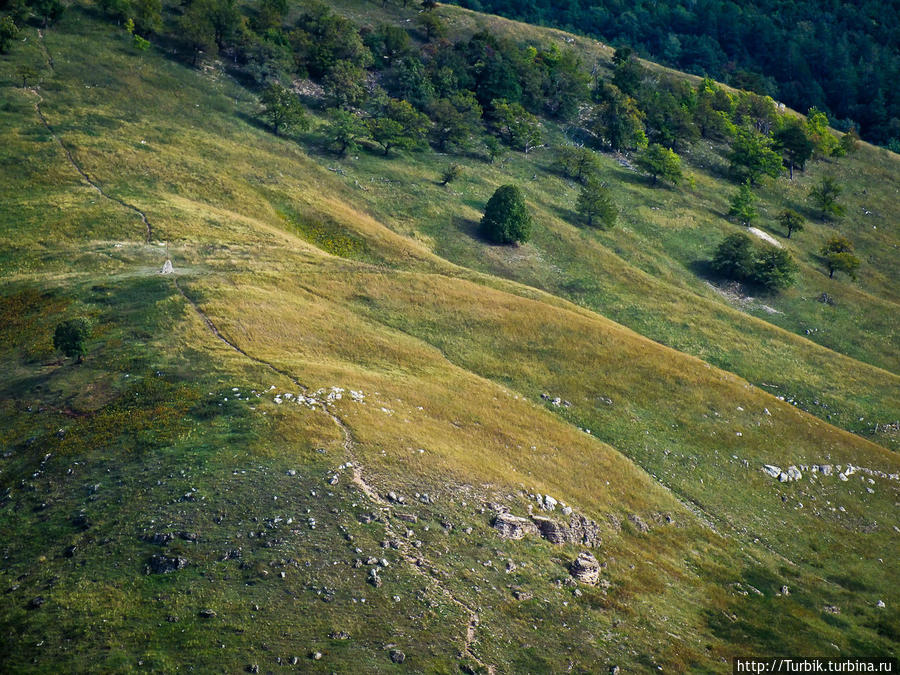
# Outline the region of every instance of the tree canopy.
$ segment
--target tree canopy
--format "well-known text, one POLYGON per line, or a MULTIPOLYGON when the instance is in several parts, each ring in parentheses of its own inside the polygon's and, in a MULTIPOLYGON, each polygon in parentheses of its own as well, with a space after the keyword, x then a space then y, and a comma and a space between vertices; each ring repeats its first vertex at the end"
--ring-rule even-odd
MULTIPOLYGON (((895 84, 900 65, 896 36, 900 34, 900 5, 874 0, 838 0, 826 6, 814 0, 795 0, 788 3, 770 0, 741 3, 719 0, 689 3, 680 0, 628 3, 618 0, 530 0, 522 3, 505 0, 455 0, 459 5, 532 23, 553 26, 620 45, 627 44, 635 48, 620 54, 616 62, 617 83, 628 89, 640 81, 640 74, 630 57, 635 53, 686 72, 714 77, 735 87, 778 98, 799 111, 815 106, 833 121, 854 122, 863 138, 900 149, 900 94, 895 84)), ((708 101, 700 103, 707 110, 704 136, 719 133, 718 122, 711 112, 708 101)))

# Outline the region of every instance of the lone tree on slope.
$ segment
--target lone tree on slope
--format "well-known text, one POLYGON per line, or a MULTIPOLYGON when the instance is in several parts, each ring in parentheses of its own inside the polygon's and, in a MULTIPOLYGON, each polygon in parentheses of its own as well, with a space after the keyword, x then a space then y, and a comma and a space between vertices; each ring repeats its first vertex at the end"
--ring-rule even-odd
POLYGON ((804 219, 798 212, 792 209, 785 209, 779 214, 778 219, 779 223, 787 230, 787 238, 790 239, 793 232, 801 232, 804 228, 804 219))
POLYGON ((85 318, 75 318, 60 323, 56 327, 53 339, 53 345, 55 349, 61 352, 67 357, 76 359, 76 363, 82 363, 86 352, 85 342, 89 334, 90 325, 85 318))
POLYGON ((497 189, 486 205, 485 212, 480 225, 482 234, 490 241, 500 244, 509 244, 526 242, 530 237, 532 225, 531 217, 527 209, 521 189, 514 185, 504 185, 497 189))
POLYGON ((758 215, 754 205, 756 198, 752 191, 750 181, 746 180, 740 187, 738 193, 733 197, 728 215, 734 218, 743 225, 748 226, 758 215))
POLYGON ((854 281, 857 277, 856 272, 860 265, 860 260, 854 253, 854 247, 851 241, 845 237, 837 235, 828 239, 821 249, 821 254, 824 256, 826 265, 829 271, 829 278, 833 278, 835 272, 840 271, 846 273, 854 281))
POLYGON ((596 225, 604 229, 611 229, 615 224, 618 212, 610 196, 608 188, 596 177, 590 177, 582 187, 576 203, 577 211, 586 219, 589 226, 596 225))

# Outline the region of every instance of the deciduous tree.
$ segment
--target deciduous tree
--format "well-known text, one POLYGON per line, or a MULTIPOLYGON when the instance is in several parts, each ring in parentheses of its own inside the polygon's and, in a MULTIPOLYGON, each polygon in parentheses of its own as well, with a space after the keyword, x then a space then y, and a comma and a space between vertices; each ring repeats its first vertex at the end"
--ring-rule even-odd
POLYGON ((272 127, 276 135, 298 129, 303 130, 309 128, 309 120, 296 94, 277 83, 272 83, 264 89, 261 96, 261 101, 264 107, 263 116, 272 127))
POLYGON ((659 176, 675 185, 682 179, 681 159, 674 151, 654 143, 649 146, 638 156, 637 161, 638 166, 653 178, 653 184, 657 183, 659 176))
POLYGON ((803 124, 799 120, 791 119, 773 134, 773 148, 781 153, 783 163, 789 170, 789 176, 792 181, 794 169, 804 170, 806 163, 812 155, 815 145, 809 137, 803 124))
POLYGON ((326 141, 329 147, 337 151, 340 156, 344 156, 349 152, 356 152, 358 148, 358 140, 364 136, 367 130, 364 121, 355 114, 349 111, 335 108, 329 111, 329 122, 325 128, 326 141))
POLYGON ((430 126, 430 121, 427 116, 416 111, 408 101, 395 99, 389 99, 368 123, 369 134, 383 149, 386 157, 392 148, 403 149, 413 149, 422 146, 430 126))
POLYGON ((787 238, 790 239, 793 232, 801 232, 804 228, 804 219, 799 213, 792 209, 785 209, 779 214, 778 219, 779 223, 787 230, 787 238))
POLYGON ((856 279, 856 271, 860 265, 860 260, 854 253, 854 246, 850 240, 843 236, 836 235, 829 238, 822 247, 821 253, 825 259, 826 265, 829 271, 829 278, 833 278, 835 271, 845 272, 852 279, 856 279))
POLYGON ((763 176, 778 177, 782 172, 782 158, 771 149, 771 139, 754 129, 739 128, 736 133, 729 156, 732 171, 737 178, 742 181, 748 180, 755 185, 763 176))
POLYGON ((19 29, 11 16, 3 16, 0 20, 0 53, 5 53, 8 51, 9 47, 19 34, 19 29))
POLYGON ((583 183, 599 172, 600 164, 597 155, 588 148, 575 146, 565 146, 557 149, 553 165, 554 169, 565 176, 583 183))

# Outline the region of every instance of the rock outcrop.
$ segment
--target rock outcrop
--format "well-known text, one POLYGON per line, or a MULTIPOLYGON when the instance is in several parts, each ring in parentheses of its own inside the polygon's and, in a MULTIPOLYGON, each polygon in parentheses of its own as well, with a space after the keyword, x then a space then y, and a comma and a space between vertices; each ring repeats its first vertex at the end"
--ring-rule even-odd
POLYGON ((527 518, 515 516, 509 513, 498 513, 492 524, 502 538, 509 539, 522 539, 528 534, 539 534, 538 529, 534 522, 527 518))
POLYGON ((565 544, 569 543, 593 547, 599 546, 602 542, 598 524, 576 513, 570 519, 568 524, 543 516, 533 516, 532 520, 537 527, 541 536, 548 541, 555 544, 565 544))
POLYGON ((600 569, 600 565, 596 558, 589 552, 583 550, 573 562, 570 567, 570 572, 577 581, 590 585, 596 585, 599 581, 600 569))

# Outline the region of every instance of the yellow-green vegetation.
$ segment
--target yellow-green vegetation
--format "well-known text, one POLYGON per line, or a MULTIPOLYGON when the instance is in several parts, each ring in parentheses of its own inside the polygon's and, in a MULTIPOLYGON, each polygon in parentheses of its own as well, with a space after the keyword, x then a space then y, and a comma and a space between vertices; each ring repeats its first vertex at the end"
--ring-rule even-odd
MULTIPOLYGON (((442 186, 448 159, 433 152, 361 150, 341 159, 323 147, 324 116, 311 109, 309 130, 276 136, 261 123, 258 97, 229 76, 225 62, 187 68, 157 44, 138 52, 122 29, 96 18, 90 4, 75 4, 42 35, 32 27, 0 63, 0 234, 3 287, 0 299, 0 538, 3 542, 0 670, 15 672, 301 669, 306 672, 558 672, 651 671, 729 671, 733 654, 895 655, 900 638, 900 571, 897 567, 898 413, 897 157, 862 143, 857 152, 757 188, 758 225, 791 251, 799 266, 797 284, 774 297, 747 298, 715 285, 705 267, 720 240, 741 228, 726 219, 732 188, 722 148, 702 140, 681 156, 686 180, 671 188, 636 173, 625 156, 600 156, 598 171, 621 215, 612 230, 582 227, 574 210, 580 185, 557 174, 550 151, 512 152, 492 163, 477 149, 455 159, 463 173, 442 186), (573 584, 568 567, 583 547, 541 539, 502 540, 490 525, 497 509, 541 513, 535 495, 551 495, 599 525, 602 584, 573 584), (511 247, 488 245, 476 232, 487 199, 505 183, 520 186, 534 223, 528 244, 511 247), (824 224, 807 206, 808 189, 826 172, 844 185, 845 218, 824 224), (851 238, 861 261, 857 281, 829 276, 818 250, 837 231, 851 238), (60 359, 52 344, 56 325, 79 316, 91 325, 83 364, 60 359), (808 219, 790 240, 776 219, 788 207, 808 219), (780 482, 762 466, 804 467, 802 480, 780 482), (39 83, 24 89, 16 69, 24 64, 40 72, 39 83), (168 254, 176 273, 159 274, 168 254)), ((453 35, 487 26, 520 39, 568 44, 566 35, 441 6, 436 10, 453 35)), ((356 22, 407 22, 416 9, 343 1, 333 5, 356 22)), ((611 52, 578 37, 573 48, 606 64, 611 52)), ((562 145, 564 129, 544 121, 545 143, 562 145)))

